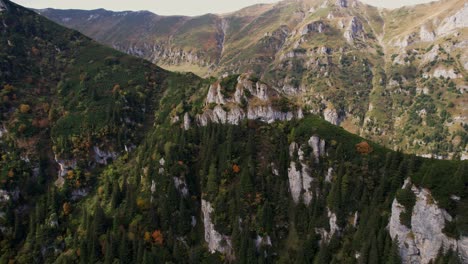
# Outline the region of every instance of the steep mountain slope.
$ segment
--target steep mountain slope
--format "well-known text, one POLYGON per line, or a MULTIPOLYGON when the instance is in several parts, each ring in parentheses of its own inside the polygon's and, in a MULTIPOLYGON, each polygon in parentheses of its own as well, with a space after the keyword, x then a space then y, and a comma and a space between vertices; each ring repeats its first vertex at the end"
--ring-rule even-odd
POLYGON ((449 0, 393 10, 382 10, 354 1, 328 1, 303 0, 299 1, 285 1, 272 5, 257 5, 230 14, 195 17, 161 17, 145 12, 133 12, 115 13, 101 10, 87 11, 45 9, 38 12, 66 26, 77 29, 101 42, 131 54, 146 58, 168 69, 194 72, 201 75, 241 74, 247 72, 253 72, 272 87, 302 105, 304 111, 321 115, 331 123, 341 125, 349 131, 371 138, 380 143, 414 153, 442 158, 467 158, 467 98, 466 94, 468 58, 466 38, 468 7, 463 0, 449 0))
POLYGON ((309 113, 302 113, 301 105, 249 74, 204 80, 192 74, 170 73, 147 62, 99 45, 75 31, 66 29, 6 0, 0 0, 4 8, 0 14, 0 92, 2 96, 0 142, 0 263, 37 263, 356 263, 460 263, 468 262, 468 178, 466 161, 442 161, 411 156, 390 150, 345 131, 309 113))

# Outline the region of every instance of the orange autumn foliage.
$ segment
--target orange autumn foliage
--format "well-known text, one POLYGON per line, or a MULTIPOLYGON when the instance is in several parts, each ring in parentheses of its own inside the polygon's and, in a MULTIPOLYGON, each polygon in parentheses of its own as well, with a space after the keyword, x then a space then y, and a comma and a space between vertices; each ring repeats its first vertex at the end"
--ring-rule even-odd
POLYGON ((232 168, 234 173, 236 173, 236 174, 240 172, 240 168, 239 165, 235 164, 232 166, 232 168))
POLYGON ((152 233, 152 237, 153 239, 155 244, 162 245, 164 241, 163 235, 160 230, 156 230, 152 233))
POLYGON ((362 142, 357 144, 356 147, 356 151, 361 154, 365 154, 366 155, 372 152, 373 150, 373 149, 369 144, 368 142, 364 141, 362 142))
POLYGON ((71 212, 72 208, 70 203, 69 202, 65 202, 63 205, 63 211, 64 215, 69 215, 71 212))

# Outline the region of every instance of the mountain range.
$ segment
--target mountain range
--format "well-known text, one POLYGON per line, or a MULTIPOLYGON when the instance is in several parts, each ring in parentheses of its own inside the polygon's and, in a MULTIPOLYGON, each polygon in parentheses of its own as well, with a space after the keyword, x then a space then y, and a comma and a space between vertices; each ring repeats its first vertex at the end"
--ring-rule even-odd
POLYGON ((63 25, 77 30, 106 45, 153 62, 166 69, 178 71, 190 71, 202 76, 221 76, 246 73, 251 73, 301 107, 304 111, 320 115, 333 124, 340 125, 350 131, 390 147, 428 157, 445 158, 467 158, 467 79, 468 59, 467 44, 468 6, 464 0, 447 0, 391 10, 377 8, 352 0, 335 1, 295 0, 272 4, 251 6, 232 13, 220 15, 209 14, 197 17, 159 16, 150 12, 112 12, 101 9, 88 11, 43 9, 36 12, 63 25))
MULTIPOLYGON (((147 12, 113 13, 106 11, 46 11, 73 13, 97 12, 137 17, 146 16, 165 23, 166 27, 146 25, 156 31, 178 30, 178 43, 211 43, 205 18, 230 19, 226 32, 244 32, 248 35, 226 35, 221 54, 231 54, 236 63, 212 62, 210 77, 202 78, 190 72, 172 72, 142 58, 138 58, 99 43, 75 30, 66 28, 32 11, 7 0, 0 0, 0 263, 370 263, 466 263, 468 259, 468 162, 460 160, 466 150, 466 134, 464 100, 466 27, 457 26, 465 21, 466 5, 459 1, 448 1, 393 11, 380 10, 355 2, 286 1, 275 5, 261 5, 223 16, 181 17, 159 17, 147 12), (409 27, 419 19, 432 22, 433 41, 421 41, 422 34, 414 35, 414 30, 402 31, 394 25, 399 21, 409 27), (453 156, 454 160, 438 160, 407 154, 418 150, 453 156), (379 37, 390 33, 407 37, 396 47, 379 45, 393 40, 379 37), (260 28, 271 30, 252 46, 244 38, 256 39, 260 28), (381 35, 370 29, 371 21, 377 21, 383 17, 381 35), (418 133, 425 133, 418 148, 402 143, 419 137, 418 133), (247 26, 234 30, 236 15, 247 26), (436 54, 428 65, 422 58, 432 52, 436 54), (352 124, 366 137, 355 135, 352 124), (421 18, 429 10, 434 11, 430 18, 421 18), (228 51, 237 44, 241 53, 228 51), (461 76, 441 77, 436 74, 453 74, 461 76), (388 127, 379 127, 381 120, 388 122, 388 127), (300 15, 304 9, 310 17, 306 19, 300 15), (404 50, 393 58, 387 54, 404 50)), ((166 68, 181 66, 173 60, 166 68)))

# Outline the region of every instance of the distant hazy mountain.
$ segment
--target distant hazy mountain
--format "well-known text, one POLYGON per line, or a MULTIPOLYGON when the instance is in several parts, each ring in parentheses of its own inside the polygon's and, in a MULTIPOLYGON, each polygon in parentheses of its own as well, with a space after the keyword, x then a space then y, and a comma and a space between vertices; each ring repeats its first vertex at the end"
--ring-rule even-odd
MULTIPOLYGON (((468 263, 468 161, 428 159, 395 151, 348 132, 308 112, 317 111, 315 103, 324 104, 325 118, 349 124, 363 112, 367 128, 374 119, 366 118, 376 109, 388 107, 382 114, 395 115, 389 122, 405 122, 428 136, 436 129, 456 129, 441 124, 440 104, 463 100, 465 94, 455 91, 462 81, 430 78, 424 81, 438 85, 447 82, 449 87, 433 86, 425 96, 409 86, 424 82, 415 69, 423 50, 417 49, 401 58, 403 66, 384 63, 378 54, 378 41, 358 26, 363 17, 350 18, 351 30, 342 32, 329 20, 309 21, 295 33, 282 27, 296 44, 285 41, 280 50, 286 51, 268 65, 253 72, 203 79, 191 73, 171 73, 149 62, 99 44, 75 30, 68 29, 10 1, 0 1, 0 263, 301 263, 327 264, 332 263, 412 263, 468 263), (419 119, 400 107, 414 100, 410 107, 421 107, 419 119), (270 83, 258 79, 261 71, 270 83), (367 113, 369 101, 374 103, 374 109, 367 113), (395 105, 385 105, 387 99, 395 105)), ((437 52, 439 57, 433 66, 460 69, 460 58, 450 59, 446 46, 450 41, 444 38, 427 52, 437 52)), ((284 33, 272 33, 262 36, 265 50, 275 46, 267 46, 284 33)), ((281 18, 297 9, 282 7, 281 18)), ((259 58, 260 49, 244 58, 259 58)), ((437 138, 431 144, 452 142, 437 138)), ((437 74, 437 67, 421 74, 437 74)))
POLYGON ((391 10, 380 9, 355 1, 328 1, 303 0, 299 1, 285 1, 275 4, 253 6, 225 15, 206 15, 197 17, 159 16, 149 12, 112 12, 104 10, 81 11, 77 10, 38 9, 39 13, 61 24, 78 30, 100 42, 130 54, 150 60, 167 69, 194 72, 202 76, 252 72, 302 106, 304 110, 319 114, 332 123, 340 125, 350 131, 373 139, 383 144, 422 155, 445 157, 459 156, 467 159, 468 125, 468 99, 467 94, 468 44, 467 40, 468 6, 463 0, 449 0, 391 10))

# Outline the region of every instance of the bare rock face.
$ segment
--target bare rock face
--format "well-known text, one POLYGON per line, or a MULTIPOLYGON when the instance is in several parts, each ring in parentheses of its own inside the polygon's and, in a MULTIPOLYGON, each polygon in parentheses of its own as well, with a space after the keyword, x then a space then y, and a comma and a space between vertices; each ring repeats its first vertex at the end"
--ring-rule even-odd
POLYGON ((327 108, 323 111, 324 119, 327 121, 335 125, 339 126, 342 121, 342 119, 335 108, 327 108))
POLYGON ((344 8, 348 7, 348 3, 347 0, 337 0, 336 3, 338 6, 344 8))
POLYGON ((308 166, 303 162, 304 160, 303 153, 300 147, 297 143, 293 142, 289 148, 290 156, 293 157, 297 153, 299 160, 301 169, 299 171, 297 167, 296 161, 291 161, 288 171, 289 186, 290 188, 292 198, 295 203, 299 203, 302 193, 303 195, 302 197, 305 204, 309 205, 313 197, 312 191, 310 190, 311 184, 314 180, 310 174, 310 170, 308 166))
POLYGON ((183 121, 184 126, 184 130, 189 130, 191 125, 191 121, 190 117, 188 113, 185 113, 184 116, 184 123, 183 121))
POLYGON ((184 177, 173 177, 174 184, 176 188, 183 197, 187 197, 189 195, 189 191, 188 190, 186 181, 184 177))
POLYGON ((428 74, 426 73, 422 76, 426 78, 430 77, 441 78, 439 77, 448 78, 454 79, 461 78, 461 75, 456 73, 454 69, 448 69, 440 67, 434 70, 433 74, 428 74))
POLYGON ((301 35, 305 35, 311 33, 321 33, 325 32, 327 28, 324 22, 320 21, 315 21, 305 26, 302 30, 301 35))
POLYGON ((331 211, 327 208, 328 217, 329 219, 330 231, 328 239, 332 239, 330 238, 336 233, 340 231, 340 229, 338 225, 337 224, 337 217, 335 213, 331 211))
POLYGON ((361 23, 357 17, 353 17, 349 23, 349 24, 344 34, 345 39, 350 43, 353 43, 355 39, 364 37, 364 31, 362 23, 361 23))
POLYGON ((202 206, 203 220, 205 236, 205 241, 207 242, 209 251, 212 253, 219 252, 226 255, 228 259, 234 259, 234 254, 230 237, 225 235, 221 234, 214 229, 214 225, 211 219, 211 213, 213 212, 213 208, 210 202, 202 199, 202 206))
POLYGON ((104 165, 107 165, 109 159, 113 160, 117 158, 118 154, 114 152, 101 150, 98 146, 94 146, 93 148, 94 154, 94 159, 96 163, 104 165))
POLYGON ((436 37, 435 33, 431 30, 425 25, 422 25, 420 31, 420 37, 421 41, 426 42, 430 42, 434 41, 436 37))
MULTIPOLYGON (((443 209, 439 208, 437 204, 433 199, 429 190, 415 187, 413 184, 412 189, 416 196, 416 203, 412 212, 411 229, 401 223, 399 218, 401 213, 406 209, 395 199, 392 205, 392 212, 388 228, 392 239, 398 239, 399 249, 403 262, 413 264, 420 263, 425 264, 436 258, 441 247, 445 252, 451 248, 459 253, 464 262, 468 262, 468 237, 463 237, 458 241, 445 235, 442 231, 446 222, 452 221, 452 217, 443 209)), ((408 181, 405 185, 410 183, 408 181)))
POLYGON ((294 118, 294 114, 290 112, 286 112, 286 113, 275 110, 270 106, 257 106, 253 107, 249 107, 248 109, 247 118, 251 120, 255 120, 258 119, 265 122, 269 123, 273 123, 274 121, 281 120, 281 121, 286 120, 290 120, 294 118))
POLYGON ((291 162, 290 164, 290 168, 288 170, 288 175, 290 191, 294 202, 297 204, 299 201, 302 190, 303 185, 302 184, 302 179, 301 172, 296 168, 296 164, 295 162, 291 162))
POLYGON ((219 83, 215 83, 215 84, 210 85, 209 91, 206 100, 206 104, 214 103, 219 104, 224 104, 226 103, 223 96, 221 92, 221 86, 219 83))
POLYGON ((312 136, 309 140, 308 143, 310 147, 312 147, 315 160, 315 163, 319 163, 319 158, 324 155, 326 154, 325 151, 325 141, 316 136, 312 136))
POLYGON ((452 16, 448 17, 442 21, 440 25, 437 29, 437 35, 445 35, 452 32, 455 29, 468 27, 468 3, 465 2, 464 7, 452 16))
POLYGON ((331 183, 333 178, 333 169, 334 168, 330 167, 327 172, 327 174, 325 180, 327 182, 331 183))
MULTIPOLYGON (((283 112, 274 108, 270 99, 279 96, 278 92, 261 82, 253 82, 244 76, 240 76, 237 81, 236 90, 232 96, 224 97, 221 91, 224 88, 218 83, 211 85, 205 100, 205 105, 216 104, 212 109, 206 109, 203 113, 196 116, 199 125, 205 126, 210 122, 225 124, 231 124, 238 125, 243 119, 258 120, 268 123, 272 123, 276 121, 283 121, 295 118, 301 119, 303 116, 302 108, 295 112, 283 112), (248 99, 245 94, 247 91, 249 95, 248 99), (250 104, 253 100, 257 103, 250 104)), ((184 123, 185 125, 185 116, 184 123)))
POLYGON ((423 55, 422 60, 423 63, 429 63, 435 60, 437 57, 439 53, 439 49, 440 47, 439 45, 435 45, 429 52, 423 55))

